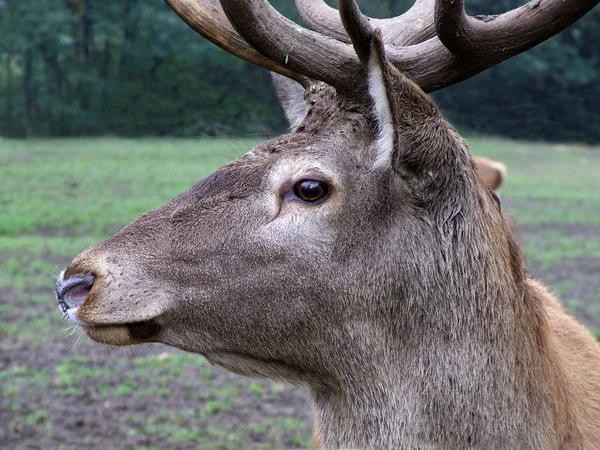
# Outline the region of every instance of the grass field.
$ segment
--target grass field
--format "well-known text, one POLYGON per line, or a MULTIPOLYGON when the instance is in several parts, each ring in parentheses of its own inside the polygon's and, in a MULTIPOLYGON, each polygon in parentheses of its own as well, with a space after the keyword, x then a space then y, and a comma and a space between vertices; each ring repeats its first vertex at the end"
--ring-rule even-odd
MULTIPOLYGON (((203 358, 157 345, 112 350, 71 333, 55 304, 53 290, 56 273, 78 252, 113 233, 146 210, 158 206, 189 187, 222 164, 249 150, 258 140, 82 140, 0 141, 0 447, 14 449, 189 449, 277 449, 310 447, 311 426, 307 400, 302 390, 265 381, 244 379, 209 365, 203 358)), ((570 311, 600 335, 600 149, 577 146, 529 144, 490 139, 470 139, 472 152, 504 161, 510 170, 502 195, 504 208, 515 216, 531 272, 552 286, 570 311)))

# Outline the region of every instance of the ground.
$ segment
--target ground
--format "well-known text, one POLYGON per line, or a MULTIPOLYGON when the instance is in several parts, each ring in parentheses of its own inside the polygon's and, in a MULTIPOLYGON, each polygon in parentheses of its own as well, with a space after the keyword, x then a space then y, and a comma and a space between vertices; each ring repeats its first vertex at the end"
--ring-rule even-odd
MULTIPOLYGON (((90 342, 62 319, 52 293, 56 274, 80 251, 109 235, 145 211, 164 203, 227 161, 249 150, 257 140, 167 140, 73 139, 75 140, 0 141, 0 400, 0 447, 14 449, 266 449, 311 448, 311 420, 306 394, 298 388, 266 381, 242 378, 208 364, 202 357, 155 345, 114 349, 90 342)), ((599 336, 600 327, 600 149, 573 145, 528 144, 493 139, 471 138, 471 152, 503 161, 510 171, 501 195, 504 208, 515 216, 531 273, 551 286, 569 310, 599 336)))

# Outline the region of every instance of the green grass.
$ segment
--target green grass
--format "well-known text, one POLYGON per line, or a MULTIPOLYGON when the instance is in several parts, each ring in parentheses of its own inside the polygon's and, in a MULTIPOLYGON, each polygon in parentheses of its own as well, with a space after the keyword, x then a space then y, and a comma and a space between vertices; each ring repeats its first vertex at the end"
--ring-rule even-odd
POLYGON ((470 147, 472 154, 488 156, 505 163, 508 168, 508 178, 501 194, 510 196, 510 210, 517 218, 519 224, 531 223, 581 224, 600 226, 600 149, 573 145, 524 143, 492 139, 470 139, 470 147))
MULTIPOLYGON (((180 353, 137 355, 138 350, 114 352, 84 340, 75 347, 76 338, 65 339, 70 327, 61 317, 53 299, 54 276, 77 253, 113 233, 143 212, 157 207, 188 188, 226 162, 250 150, 258 140, 72 139, 64 140, 0 141, 0 353, 12 356, 0 360, 0 420, 8 424, 0 429, 0 439, 12 439, 24 448, 39 445, 57 449, 69 430, 81 439, 83 448, 96 448, 106 438, 117 448, 310 448, 310 424, 280 398, 299 398, 296 389, 269 382, 240 378, 213 367, 197 355, 180 353), (104 416, 108 428, 100 428, 94 420, 104 416), (273 405, 261 413, 254 412, 264 404, 273 405)), ((506 163, 509 173, 501 193, 504 207, 516 217, 532 273, 549 279, 569 311, 581 317, 596 334, 600 334, 600 276, 585 268, 600 260, 600 150, 577 146, 531 144, 492 139, 470 138, 472 154, 488 156, 506 163)))
POLYGON ((545 267, 560 265, 564 260, 588 257, 600 257, 600 228, 599 226, 596 236, 573 234, 552 230, 535 230, 535 233, 528 233, 525 248, 526 255, 529 259, 533 259, 539 264, 545 267))
POLYGON ((48 236, 88 235, 101 237, 129 222, 138 215, 163 203, 191 186, 221 165, 250 150, 258 141, 208 140, 132 140, 113 139, 87 140, 70 139, 62 140, 3 141, 0 145, 0 178, 2 185, 0 196, 0 236, 14 237, 29 234, 48 236))

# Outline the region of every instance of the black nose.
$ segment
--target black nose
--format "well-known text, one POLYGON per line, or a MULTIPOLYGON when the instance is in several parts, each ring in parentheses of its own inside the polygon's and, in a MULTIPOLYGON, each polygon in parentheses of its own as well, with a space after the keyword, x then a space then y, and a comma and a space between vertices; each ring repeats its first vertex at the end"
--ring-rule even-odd
POLYGON ((92 288, 96 277, 90 273, 89 274, 79 275, 72 275, 69 279, 64 281, 60 279, 57 281, 56 288, 56 295, 58 303, 64 314, 69 309, 78 307, 84 302, 92 288))

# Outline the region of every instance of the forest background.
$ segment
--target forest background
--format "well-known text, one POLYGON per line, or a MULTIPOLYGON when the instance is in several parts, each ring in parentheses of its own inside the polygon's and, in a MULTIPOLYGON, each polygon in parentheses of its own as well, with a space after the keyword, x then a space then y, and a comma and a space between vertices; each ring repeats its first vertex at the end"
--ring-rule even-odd
MULTIPOLYGON (((0 0, 0 137, 124 136, 173 136, 275 134, 284 130, 286 126, 266 71, 229 55, 195 33, 161 0, 0 0)), ((472 79, 434 94, 446 116, 464 133, 501 136, 526 140, 600 143, 600 137, 600 22, 600 9, 596 8, 576 24, 547 42, 472 79)), ((372 17, 389 17, 403 13, 413 2, 405 0, 370 0, 361 2, 361 7, 372 17)), ((472 0, 466 3, 470 14, 499 13, 525 3, 517 0, 486 1, 472 0)), ((273 5, 287 17, 300 22, 293 2, 289 0, 272 0, 273 5)))

